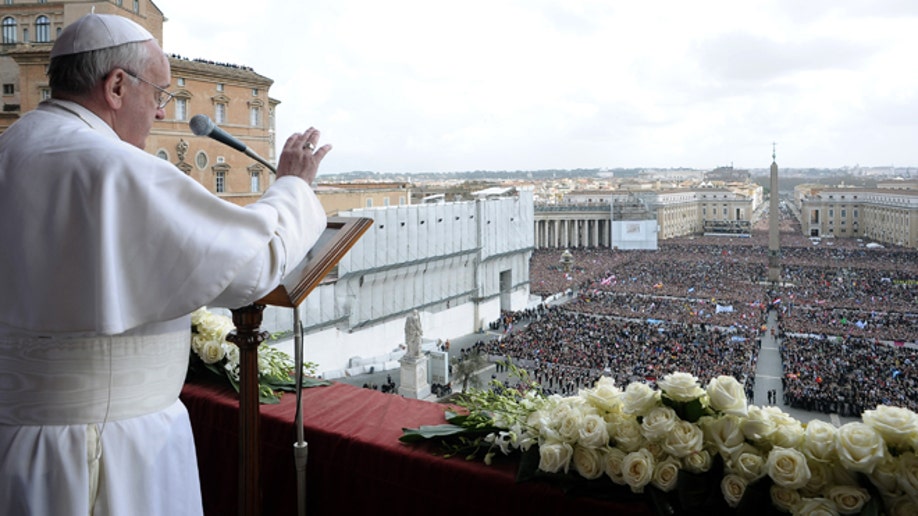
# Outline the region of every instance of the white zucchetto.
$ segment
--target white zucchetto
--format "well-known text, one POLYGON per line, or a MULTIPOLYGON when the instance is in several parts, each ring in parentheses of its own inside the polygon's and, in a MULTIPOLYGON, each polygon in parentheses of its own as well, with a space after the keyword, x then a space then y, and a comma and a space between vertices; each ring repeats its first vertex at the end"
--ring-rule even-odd
POLYGON ((113 47, 129 43, 146 41, 154 39, 151 33, 135 22, 121 16, 101 14, 87 14, 65 28, 55 42, 50 53, 51 58, 113 47))

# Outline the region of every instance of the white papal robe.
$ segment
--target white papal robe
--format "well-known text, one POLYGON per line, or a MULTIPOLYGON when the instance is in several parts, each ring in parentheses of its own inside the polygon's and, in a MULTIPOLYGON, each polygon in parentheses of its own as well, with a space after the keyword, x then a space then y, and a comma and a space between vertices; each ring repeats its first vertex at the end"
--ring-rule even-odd
POLYGON ((169 515, 200 514, 202 509, 193 440, 187 412, 178 399, 189 355, 190 312, 203 305, 239 307, 258 299, 275 287, 287 270, 302 259, 326 226, 325 213, 308 184, 295 177, 278 178, 257 203, 242 208, 220 200, 171 164, 121 141, 107 124, 76 103, 54 100, 43 103, 0 135, 0 367, 0 514, 97 515, 169 515))

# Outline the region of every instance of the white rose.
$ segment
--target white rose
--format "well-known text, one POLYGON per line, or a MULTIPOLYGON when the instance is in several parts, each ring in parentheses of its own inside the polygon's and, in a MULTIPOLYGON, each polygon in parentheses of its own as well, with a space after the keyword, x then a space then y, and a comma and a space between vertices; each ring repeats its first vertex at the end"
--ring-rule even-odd
POLYGON ((566 409, 559 409, 553 416, 553 425, 557 430, 560 436, 563 441, 572 444, 576 443, 579 438, 584 416, 579 408, 565 404, 558 407, 566 407, 566 409))
POLYGON ((858 514, 869 499, 870 497, 866 489, 854 486, 841 485, 829 487, 825 493, 825 497, 832 500, 841 515, 858 514))
POLYGON ((194 311, 190 314, 191 318, 191 323, 196 326, 200 324, 200 322, 205 316, 205 315, 209 313, 205 307, 200 307, 194 311))
POLYGON ((735 416, 729 415, 718 418, 702 418, 701 422, 705 435, 706 440, 714 445, 722 456, 729 456, 736 452, 743 444, 745 440, 741 425, 740 419, 735 416))
POLYGON ((869 476, 870 481, 879 489, 882 495, 887 496, 891 495, 899 490, 899 459, 887 455, 882 461, 878 462, 873 471, 869 476))
POLYGON ((775 429, 769 438, 773 445, 788 448, 796 448, 803 442, 805 430, 802 424, 789 416, 786 418, 771 419, 775 424, 775 429))
POLYGON ((667 457, 667 452, 663 448, 660 443, 656 441, 646 442, 645 448, 655 460, 655 462, 662 460, 667 457))
POLYGON ((738 416, 747 416, 747 402, 744 388, 733 376, 719 376, 711 379, 706 389, 711 407, 723 413, 738 416))
POLYGON ((811 458, 822 461, 830 461, 835 459, 836 455, 836 447, 837 429, 833 424, 816 419, 807 423, 804 434, 803 450, 806 455, 811 458))
POLYGON ((735 508, 741 500, 746 490, 747 484, 746 480, 739 476, 734 474, 727 474, 722 478, 721 485, 721 489, 725 500, 729 506, 735 508))
POLYGON ((701 450, 703 443, 703 431, 695 425, 686 421, 678 420, 673 427, 672 431, 665 435, 664 439, 661 444, 663 450, 675 457, 680 458, 701 450))
POLYGON ((540 460, 538 468, 543 471, 550 473, 556 473, 560 471, 568 472, 570 463, 573 453, 573 449, 571 445, 565 442, 552 442, 543 444, 539 446, 540 460))
POLYGON ((836 505, 831 500, 824 498, 803 498, 801 502, 797 507, 794 513, 795 515, 816 516, 838 516, 838 511, 836 505))
POLYGON ((578 445, 574 447, 572 459, 575 470, 583 477, 590 480, 598 478, 604 473, 604 462, 599 450, 578 445))
POLYGON ((754 405, 748 407, 747 417, 742 422, 742 430, 746 438, 755 441, 760 441, 768 439, 775 430, 775 426, 770 417, 769 412, 765 411, 760 407, 754 405))
POLYGON ((218 362, 223 359, 225 355, 225 351, 221 343, 212 340, 206 342, 203 346, 200 355, 202 361, 207 364, 213 364, 218 362))
POLYGON ((655 464, 651 484, 664 492, 668 492, 674 489, 677 483, 679 471, 679 462, 672 458, 669 458, 655 464))
POLYGON ((909 445, 918 433, 918 415, 905 408, 880 405, 874 410, 867 410, 862 415, 862 421, 876 430, 886 441, 891 446, 902 448, 909 445))
POLYGON ((648 450, 644 449, 627 454, 622 461, 622 470, 625 483, 636 493, 642 493, 645 486, 651 482, 654 469, 654 458, 648 450))
POLYGON ((810 478, 811 474, 806 461, 806 457, 799 451, 795 449, 791 449, 776 447, 769 452, 766 462, 766 471, 775 483, 783 487, 794 489, 798 489, 806 485, 810 478))
POLYGON ((844 467, 852 471, 870 474, 877 463, 881 461, 885 455, 885 443, 881 435, 871 427, 863 423, 853 422, 844 425, 838 429, 836 445, 839 460, 844 467))
POLYGON ((664 406, 660 406, 651 410, 644 418, 641 424, 641 427, 644 437, 651 441, 655 441, 664 438, 673 428, 677 419, 677 414, 672 408, 664 406))
POLYGON ((833 476, 833 471, 829 464, 819 461, 809 459, 807 464, 810 470, 810 479, 800 490, 802 495, 809 497, 814 497, 820 494, 825 487, 830 484, 831 477, 833 476))
POLYGON ((618 448, 609 448, 604 455, 604 469, 607 476, 615 483, 619 485, 625 485, 626 483, 624 477, 623 464, 626 453, 618 448))
POLYGON ((796 490, 790 489, 773 484, 771 485, 770 492, 771 501, 773 505, 779 509, 786 512, 792 512, 796 513, 796 507, 802 502, 801 497, 796 490))
POLYGON ((910 451, 902 454, 898 458, 898 484, 905 493, 913 497, 918 497, 918 456, 913 452, 910 451))
POLYGON ((588 403, 601 410, 612 413, 617 413, 621 411, 622 403, 621 398, 622 392, 614 384, 614 379, 606 377, 601 377, 597 382, 594 388, 581 391, 581 396, 585 398, 588 403))
POLYGON ((646 440, 641 431, 641 425, 632 417, 618 419, 610 424, 610 435, 615 442, 617 447, 627 452, 631 452, 636 451, 644 446, 646 440))
POLYGON ((560 440, 560 437, 551 425, 551 419, 549 410, 544 409, 531 412, 526 421, 527 427, 531 428, 536 434, 547 440, 560 440))
POLYGON ((703 473, 708 471, 711 467, 713 462, 711 454, 706 450, 702 449, 701 451, 694 453, 682 458, 683 465, 686 470, 693 473, 703 473))
POLYGON ((735 474, 739 475, 745 480, 750 483, 766 475, 766 459, 757 448, 746 444, 739 449, 731 458, 729 462, 730 470, 735 474))
POLYGON ((644 416, 654 408, 660 405, 660 392, 655 390, 643 383, 633 382, 627 386, 621 397, 623 404, 623 410, 626 414, 630 414, 636 416, 644 416))
POLYGON ((607 446, 609 442, 609 437, 606 423, 604 419, 598 415, 594 414, 590 414, 583 417, 581 426, 579 430, 579 436, 578 443, 582 446, 597 448, 607 446))
POLYGON ((906 495, 890 498, 886 504, 888 510, 889 516, 913 516, 918 514, 918 501, 917 501, 906 495))
POLYGON ((694 376, 688 373, 681 372, 677 372, 666 376, 656 383, 667 396, 675 401, 682 402, 688 402, 699 398, 706 393, 699 385, 699 380, 694 376))

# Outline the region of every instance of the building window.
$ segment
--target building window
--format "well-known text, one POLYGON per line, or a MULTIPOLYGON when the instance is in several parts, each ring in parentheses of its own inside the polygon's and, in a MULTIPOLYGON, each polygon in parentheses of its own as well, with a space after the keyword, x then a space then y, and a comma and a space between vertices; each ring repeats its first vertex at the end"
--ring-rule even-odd
POLYGON ((366 207, 369 208, 373 207, 373 199, 371 198, 367 198, 366 201, 366 207))
POLYGON ((203 151, 199 151, 195 157, 195 163, 199 169, 203 169, 207 167, 208 163, 208 158, 207 154, 203 151))
MULTIPOLYGON (((2 44, 12 44, 17 42, 17 31, 16 20, 11 17, 5 17, 2 22, 2 44)), ((12 1, 8 0, 8 4, 12 1)))
POLYGON ((218 124, 222 124, 226 122, 226 104, 220 103, 215 105, 215 122, 218 124))
POLYGON ((42 15, 37 18, 35 24, 35 34, 36 42, 43 43, 50 42, 50 22, 47 16, 42 15))
POLYGON ((252 193, 256 193, 260 192, 260 172, 256 171, 252 171, 251 174, 250 189, 252 193))
POLYGON ((215 179, 215 191, 218 193, 225 193, 225 172, 221 171, 217 171, 215 179))
POLYGON ((257 97, 259 94, 259 89, 257 88, 253 88, 252 91, 252 95, 253 97, 257 97))
POLYGON ((848 215, 847 214, 846 209, 842 209, 841 212, 841 217, 844 218, 848 215))
POLYGON ((187 117, 187 99, 179 98, 175 98, 175 120, 185 120, 187 117))
POLYGON ((140 8, 139 4, 140 4, 139 0, 134 0, 133 3, 133 12, 135 13, 139 13, 140 8))
POLYGON ((216 91, 221 92, 225 91, 224 90, 224 84, 222 83, 217 83, 216 86, 216 91))
POLYGON ((23 43, 29 43, 29 31, 28 27, 24 27, 23 30, 23 43))
POLYGON ((3 89, 3 95, 13 95, 15 92, 15 85, 11 83, 4 83, 2 87, 3 89))
POLYGON ((834 217, 834 209, 829 209, 829 214, 828 212, 829 217, 834 217))
POLYGON ((250 107, 250 125, 254 127, 259 127, 261 124, 261 111, 259 107, 250 107))
POLYGON ((406 201, 406 200, 405 196, 399 196, 399 205, 401 206, 405 205, 406 201))
POLYGON ((384 206, 390 206, 390 200, 388 196, 383 199, 384 201, 384 206))
POLYGON ((43 100, 47 100, 51 98, 51 92, 49 88, 42 88, 40 91, 40 99, 43 100))
POLYGON ((178 78, 177 79, 177 86, 182 87, 186 86, 186 82, 185 78, 181 77, 180 77, 178 78))
POLYGON ((13 0, 5 0, 4 3, 6 5, 13 5, 13 0))
POLYGON ((168 161, 168 158, 169 160, 168 153, 163 149, 161 149, 157 151, 156 156, 160 158, 161 159, 168 161))

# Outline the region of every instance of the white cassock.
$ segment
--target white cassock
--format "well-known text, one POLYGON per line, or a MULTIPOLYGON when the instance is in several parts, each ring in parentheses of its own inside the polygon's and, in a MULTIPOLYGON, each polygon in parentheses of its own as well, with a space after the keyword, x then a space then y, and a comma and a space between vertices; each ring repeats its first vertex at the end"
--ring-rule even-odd
POLYGON ((279 177, 258 202, 243 208, 220 200, 173 165, 121 141, 108 125, 77 103, 47 100, 0 135, 0 374, 0 514, 85 515, 168 515, 201 514, 201 500, 193 440, 187 412, 178 399, 190 355, 190 312, 203 305, 241 307, 263 296, 278 284, 287 268, 297 265, 327 225, 324 211, 310 187, 298 177, 279 177))

